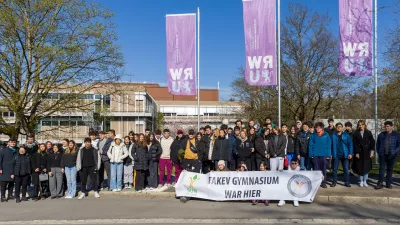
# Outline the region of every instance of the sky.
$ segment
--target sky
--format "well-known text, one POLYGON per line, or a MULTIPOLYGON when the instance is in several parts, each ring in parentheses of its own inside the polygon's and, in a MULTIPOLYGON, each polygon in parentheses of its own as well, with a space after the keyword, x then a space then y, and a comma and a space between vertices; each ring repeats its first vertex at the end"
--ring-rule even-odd
MULTIPOLYGON (((200 6, 200 88, 216 88, 220 81, 220 100, 228 100, 234 90, 231 87, 231 83, 238 75, 238 69, 245 65, 245 54, 242 1, 238 0, 92 0, 110 9, 116 15, 113 19, 119 39, 117 44, 121 45, 125 63, 123 81, 155 83, 165 86, 167 82, 166 65, 166 39, 165 14, 195 13, 200 6)), ((332 20, 328 28, 338 36, 339 29, 338 14, 338 0, 281 0, 281 21, 289 14, 288 8, 291 3, 299 3, 306 6, 315 11, 323 14, 328 13, 332 20)), ((381 9, 378 15, 378 50, 379 64, 383 61, 381 55, 384 50, 384 38, 388 29, 394 25, 395 15, 392 8, 381 9)), ((378 0, 378 7, 392 5, 396 0, 378 0)))

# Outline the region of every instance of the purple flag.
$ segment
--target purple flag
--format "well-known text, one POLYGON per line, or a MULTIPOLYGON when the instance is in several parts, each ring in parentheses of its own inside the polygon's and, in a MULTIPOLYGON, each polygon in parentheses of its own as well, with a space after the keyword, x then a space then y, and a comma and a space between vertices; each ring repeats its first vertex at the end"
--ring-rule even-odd
POLYGON ((372 0, 339 0, 339 12, 340 34, 340 54, 339 62, 340 72, 346 75, 357 76, 365 76, 372 75, 372 0))
POLYGON ((245 38, 246 56, 246 66, 245 77, 248 84, 254 86, 264 86, 277 85, 276 60, 276 0, 243 0, 243 13, 245 38))
POLYGON ((168 89, 171 94, 178 95, 196 95, 196 63, 195 59, 196 49, 196 14, 181 14, 177 15, 166 15, 166 30, 167 52, 167 63, 168 85, 168 89))

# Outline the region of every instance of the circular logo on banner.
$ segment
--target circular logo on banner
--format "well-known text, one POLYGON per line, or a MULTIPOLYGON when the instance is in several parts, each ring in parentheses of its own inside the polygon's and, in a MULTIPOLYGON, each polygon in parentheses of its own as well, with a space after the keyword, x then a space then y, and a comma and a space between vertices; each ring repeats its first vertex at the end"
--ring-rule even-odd
POLYGON ((310 194, 312 188, 312 184, 311 180, 307 177, 303 175, 293 175, 288 182, 287 187, 291 195, 298 198, 303 198, 310 194))

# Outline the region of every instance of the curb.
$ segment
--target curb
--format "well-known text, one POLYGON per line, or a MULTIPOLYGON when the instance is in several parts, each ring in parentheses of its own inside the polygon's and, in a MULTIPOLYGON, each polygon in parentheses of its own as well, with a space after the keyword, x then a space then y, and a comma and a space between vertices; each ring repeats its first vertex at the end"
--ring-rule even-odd
MULTIPOLYGON (((358 204, 385 204, 400 205, 400 198, 396 197, 373 197, 351 196, 346 196, 324 195, 317 195, 314 200, 314 202, 323 203, 335 203, 358 204)), ((176 198, 175 192, 144 192, 140 193, 127 191, 118 192, 118 193, 106 191, 103 191, 99 193, 102 196, 117 196, 115 197, 123 196, 134 197, 165 198, 176 198)), ((89 192, 89 196, 93 196, 93 192, 89 192)))

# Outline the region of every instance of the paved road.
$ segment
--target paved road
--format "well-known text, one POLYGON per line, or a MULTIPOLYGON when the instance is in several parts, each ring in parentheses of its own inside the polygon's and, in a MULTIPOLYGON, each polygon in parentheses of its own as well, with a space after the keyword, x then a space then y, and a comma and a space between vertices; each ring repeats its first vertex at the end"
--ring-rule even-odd
POLYGON ((267 223, 272 224, 277 222, 290 223, 296 222, 314 224, 366 224, 389 223, 400 223, 400 207, 389 205, 361 205, 351 204, 345 205, 334 203, 325 203, 301 204, 298 209, 288 204, 284 207, 280 208, 274 203, 267 207, 261 204, 254 206, 247 202, 228 202, 190 201, 185 204, 171 198, 134 198, 103 196, 100 200, 89 197, 80 201, 75 199, 69 200, 64 199, 22 203, 18 204, 12 202, 0 204, 0 225, 5 224, 115 224, 175 224, 179 223, 194 224, 212 224, 219 223, 240 224, 244 223, 253 224, 267 223))

